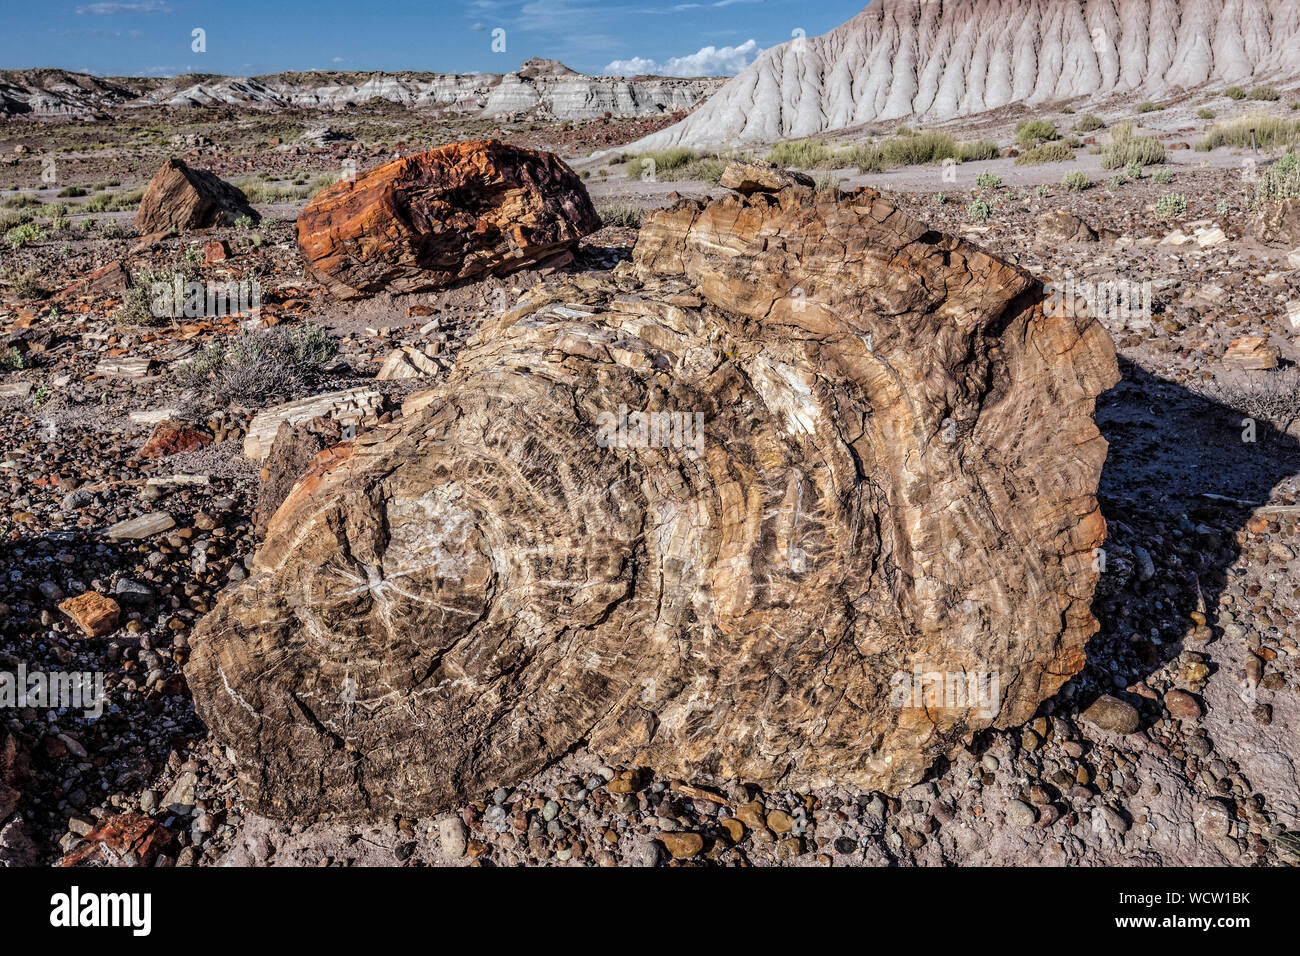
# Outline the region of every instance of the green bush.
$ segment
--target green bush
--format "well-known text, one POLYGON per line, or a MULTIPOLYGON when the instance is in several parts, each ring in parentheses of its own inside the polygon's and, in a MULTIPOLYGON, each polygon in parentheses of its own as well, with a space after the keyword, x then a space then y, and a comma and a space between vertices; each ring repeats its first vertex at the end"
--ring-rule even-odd
POLYGON ((1080 170, 1069 172, 1062 180, 1062 185, 1070 191, 1080 192, 1092 187, 1093 183, 1086 173, 1080 170))
POLYGON ((1108 188, 1113 191, 1126 184, 1128 180, 1126 176, 1122 174, 1114 174, 1109 181, 1108 188))
POLYGON ((817 140, 803 140, 775 143, 766 156, 767 161, 784 168, 811 169, 828 168, 834 154, 827 143, 817 140))
POLYGON ((1023 120, 1016 126, 1016 141, 1023 148, 1030 148, 1041 143, 1057 139, 1059 135, 1054 124, 1046 120, 1023 120))
POLYGON ((1136 112, 1140 114, 1145 114, 1162 110, 1164 107, 1149 101, 1144 101, 1136 106, 1136 112))
POLYGON ((995 159, 1000 153, 996 143, 986 140, 958 142, 947 134, 930 132, 919 133, 909 132, 886 139, 877 144, 856 148, 852 154, 859 172, 881 172, 889 169, 954 160, 961 162, 995 159))
POLYGON ((1105 127, 1105 123, 1100 118, 1093 114, 1089 113, 1083 113, 1079 118, 1074 125, 1073 129, 1078 132, 1085 133, 1091 132, 1105 127))
POLYGON ((1242 87, 1238 86, 1230 86, 1224 91, 1224 95, 1230 99, 1235 100, 1242 100, 1246 99, 1248 95, 1248 91, 1242 87))
POLYGON ((1287 199, 1300 199, 1300 158, 1294 153, 1287 153, 1279 160, 1262 171, 1256 184, 1252 206, 1257 207, 1265 203, 1287 199))
POLYGON ((78 186, 67 186, 57 192, 57 196, 61 198, 69 198, 87 196, 87 190, 78 186))
POLYGON ((1159 198, 1156 205, 1157 214, 1164 218, 1169 218, 1185 214, 1188 208, 1186 198, 1183 194, 1167 193, 1159 198))
POLYGON ((5 234, 5 241, 14 251, 35 242, 43 241, 48 238, 48 234, 35 223, 29 222, 10 229, 5 234))
POLYGON ((1252 114, 1227 123, 1217 124, 1209 130, 1206 139, 1196 147, 1204 151, 1224 146, 1251 147, 1253 129, 1255 146, 1262 149, 1284 148, 1300 144, 1300 122, 1259 114, 1252 114))
POLYGON ((1280 99, 1280 95, 1274 88, 1267 86, 1257 86, 1249 90, 1248 97, 1252 100, 1269 102, 1273 102, 1280 99))
POLYGON ((310 389, 320 377, 326 363, 338 353, 338 345, 324 328, 309 323, 299 328, 246 331, 230 337, 209 342, 181 372, 182 382, 219 407, 234 403, 253 406, 310 389))
POLYGON ((1141 167, 1166 162, 1166 151, 1164 145, 1152 138, 1125 138, 1113 142, 1104 147, 1101 156, 1101 163, 1104 169, 1115 169, 1128 166, 1135 163, 1141 167))
POLYGON ((1205 120, 1211 120, 1215 118, 1217 114, 1214 110, 1207 108, 1202 108, 1197 111, 1198 118, 1205 120))
POLYGON ((1074 159, 1074 151, 1065 143, 1045 143, 1018 155, 1015 161, 1016 165, 1035 165, 1068 161, 1074 159))
POLYGON ((635 207, 626 205, 618 205, 603 208, 598 211, 604 226, 627 227, 638 228, 641 224, 643 212, 635 207))
POLYGON ((1173 173, 1169 168, 1154 171, 1151 177, 1152 182, 1156 184, 1165 185, 1172 183, 1173 179, 1173 173))
POLYGON ((1002 180, 996 175, 990 172, 982 172, 976 178, 976 184, 979 188, 990 189, 999 189, 1002 185, 1002 180))
POLYGON ((967 208, 970 219, 977 221, 987 220, 991 215, 991 207, 986 201, 978 199, 970 203, 967 208))

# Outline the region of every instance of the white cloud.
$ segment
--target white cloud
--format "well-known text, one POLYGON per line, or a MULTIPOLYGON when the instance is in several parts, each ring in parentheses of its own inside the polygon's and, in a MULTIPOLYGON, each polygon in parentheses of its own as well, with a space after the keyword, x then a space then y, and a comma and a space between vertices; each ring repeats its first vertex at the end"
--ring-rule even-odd
POLYGON ((716 75, 734 75, 750 64, 762 51, 753 38, 740 45, 717 47, 709 45, 690 55, 669 58, 663 61, 640 57, 613 61, 601 71, 606 75, 632 75, 645 74, 684 77, 716 75))
POLYGON ((82 5, 76 7, 76 13, 80 15, 110 15, 122 13, 141 13, 170 12, 168 5, 157 0, 142 0, 142 2, 100 2, 82 5))

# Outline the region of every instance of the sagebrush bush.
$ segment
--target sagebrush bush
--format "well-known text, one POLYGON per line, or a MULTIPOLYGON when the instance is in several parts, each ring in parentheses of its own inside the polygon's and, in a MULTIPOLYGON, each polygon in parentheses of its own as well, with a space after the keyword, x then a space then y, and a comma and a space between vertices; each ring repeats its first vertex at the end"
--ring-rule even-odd
POLYGON ((1245 100, 1249 94, 1245 88, 1238 86, 1231 86, 1224 90, 1224 96, 1233 100, 1245 100))
POLYGON ((1167 157, 1165 146, 1155 139, 1142 137, 1138 138, 1127 137, 1111 143, 1104 147, 1101 156, 1102 167, 1106 169, 1116 169, 1135 164, 1139 166, 1151 165, 1165 162, 1167 157))
POLYGON ((990 172, 982 172, 976 178, 976 184, 979 188, 994 189, 999 189, 1002 185, 1002 180, 996 175, 990 172))
POLYGON ((1168 218, 1185 214, 1188 207, 1186 197, 1181 194, 1167 193, 1159 198, 1156 205, 1156 212, 1163 218, 1168 218))
POLYGON ((1280 95, 1277 90, 1269 86, 1256 86, 1248 91, 1248 97, 1253 100, 1268 102, 1273 102, 1280 99, 1280 95))
POLYGON ((14 251, 27 245, 47 239, 48 235, 40 226, 33 222, 27 222, 9 229, 5 234, 5 241, 14 251))
POLYGON ((635 207, 627 205, 617 205, 602 208, 598 211, 604 226, 629 227, 640 227, 642 219, 642 212, 635 207))
POLYGON ((1026 151, 1017 156, 1015 161, 1016 165, 1036 165, 1068 161, 1074 158, 1074 151, 1066 143, 1045 143, 1026 151))
POLYGON ((1030 148, 1043 142, 1057 139, 1059 135, 1055 126, 1052 122, 1045 120, 1023 120, 1016 126, 1016 142, 1023 148, 1030 148))
POLYGON ((1252 204, 1255 209, 1265 203, 1291 199, 1300 199, 1300 157, 1295 153, 1287 153, 1276 162, 1262 171, 1256 184, 1252 204))
POLYGON ((218 406, 236 404, 252 407, 277 399, 298 395, 314 386, 322 373, 327 362, 338 353, 337 343, 324 328, 309 323, 299 327, 244 331, 229 337, 209 342, 181 372, 182 382, 212 404, 218 406))
POLYGON ((1083 113, 1079 118, 1074 125, 1074 130, 1078 132, 1085 133, 1094 131, 1098 129, 1104 128, 1105 124, 1100 118, 1093 114, 1089 113, 1083 113))
POLYGON ((1202 108, 1197 111, 1198 118, 1205 120, 1211 120, 1215 118, 1217 114, 1214 110, 1207 108, 1202 108))
POLYGON ((1300 122, 1259 114, 1252 114, 1223 124, 1217 124, 1210 129, 1205 140, 1196 147, 1200 150, 1208 150, 1224 146, 1233 146, 1247 148, 1252 146, 1252 130, 1254 138, 1254 145, 1262 149, 1281 148, 1300 145, 1300 122))
POLYGON ((967 209, 969 217, 973 220, 979 221, 986 220, 991 217, 991 208, 989 204, 983 200, 975 200, 968 205, 967 209))
POLYGON ((1062 185, 1070 191, 1083 191, 1092 187, 1093 183, 1087 174, 1080 170, 1076 170, 1067 174, 1062 181, 1062 185))

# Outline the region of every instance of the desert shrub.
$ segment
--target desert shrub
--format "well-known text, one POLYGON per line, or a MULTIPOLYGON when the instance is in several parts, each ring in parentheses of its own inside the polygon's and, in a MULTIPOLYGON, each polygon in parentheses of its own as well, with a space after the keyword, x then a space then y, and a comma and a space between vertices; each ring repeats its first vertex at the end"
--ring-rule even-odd
POLYGON ((1002 185, 1002 180, 995 174, 988 172, 982 172, 976 178, 976 184, 979 188, 992 189, 999 189, 1002 185))
POLYGON ((684 167, 696 157, 695 151, 683 148, 671 149, 640 154, 630 157, 627 162, 627 176, 631 179, 640 179, 646 170, 652 170, 655 177, 661 179, 670 179, 669 174, 684 167))
POLYGON ((0 355, 0 367, 10 370, 20 370, 25 367, 25 362, 22 355, 16 347, 11 346, 3 355, 0 355))
POLYGON ((99 222, 99 230, 101 235, 105 238, 117 238, 121 236, 123 232, 121 225, 115 220, 111 219, 106 219, 99 222))
POLYGON ((1173 182, 1173 173, 1169 168, 1165 168, 1153 172, 1151 179, 1154 184, 1167 185, 1173 182))
POLYGON ((1093 183, 1086 173, 1080 170, 1069 172, 1062 180, 1062 185, 1070 191, 1083 191, 1092 187, 1093 183))
POLYGON ((1136 112, 1140 114, 1145 114, 1163 110, 1165 107, 1149 101, 1145 101, 1137 105, 1136 112))
POLYGON ((1225 90, 1223 95, 1232 100, 1245 100, 1249 94, 1247 90, 1242 87, 1233 85, 1229 87, 1225 90))
POLYGON ((814 169, 827 168, 832 159, 834 153, 827 143, 817 140, 802 140, 776 143, 765 156, 768 161, 784 168, 814 169))
POLYGON ((161 284, 171 287, 178 275, 184 283, 200 278, 201 260, 197 261, 187 253, 185 256, 164 267, 155 269, 146 266, 133 271, 131 287, 123 294, 122 303, 112 317, 113 321, 123 324, 138 325, 155 325, 177 319, 173 309, 155 310, 154 287, 161 284))
POLYGON ((211 403, 220 406, 236 403, 246 406, 255 406, 273 399, 299 394, 315 385, 328 361, 337 354, 338 345, 324 328, 309 323, 297 328, 245 331, 230 337, 209 342, 180 373, 183 384, 194 389, 211 403))
POLYGON ((841 186, 841 178, 832 172, 823 172, 814 177, 814 187, 817 192, 821 192, 834 193, 839 191, 841 186))
POLYGON ((5 241, 12 249, 16 250, 33 243, 47 239, 48 235, 40 226, 33 222, 28 222, 9 229, 5 234, 5 241))
POLYGON ((1128 166, 1135 163, 1140 166, 1166 162, 1166 151, 1164 145, 1152 138, 1140 138, 1126 137, 1111 143, 1104 147, 1101 156, 1102 167, 1106 169, 1115 169, 1128 166))
POLYGON ((1197 111, 1198 118, 1205 120, 1211 120, 1215 118, 1217 114, 1214 110, 1207 108, 1202 108, 1197 111))
POLYGON ((4 210, 0 212, 0 232, 7 232, 15 227, 32 221, 34 217, 31 211, 25 210, 4 210))
POLYGON ((1074 151, 1066 143, 1045 143, 1026 151, 1017 156, 1015 161, 1016 165, 1035 165, 1068 161, 1074 158, 1074 151))
POLYGON ((1186 197, 1181 194, 1171 193, 1166 193, 1159 198, 1156 205, 1157 214, 1163 218, 1169 218, 1185 214, 1188 208, 1186 197))
POLYGON ((241 215, 234 220, 233 226, 242 231, 247 231, 251 229, 254 224, 252 217, 248 215, 241 215))
POLYGON ((51 230, 56 233, 64 231, 68 229, 70 225, 69 220, 65 217, 61 216, 57 216, 49 219, 49 225, 51 230))
POLYGON ((1127 177, 1121 173, 1117 173, 1110 178, 1108 188, 1113 191, 1126 184, 1128 181, 1127 177))
POLYGON ((42 205, 42 201, 38 198, 28 193, 19 193, 5 199, 0 205, 9 209, 23 209, 42 205))
POLYGON ((1252 146, 1252 130, 1255 144, 1262 149, 1281 148, 1300 144, 1300 122, 1258 114, 1252 114, 1227 123, 1217 124, 1210 129, 1205 140, 1198 145, 1197 149, 1208 150, 1224 146, 1248 147, 1252 146))
POLYGON ((39 299, 44 297, 45 291, 40 282, 40 276, 38 271, 34 269, 29 269, 15 275, 9 281, 9 288, 18 297, 25 300, 39 299))
POLYGON ((1293 366, 1258 376, 1253 374, 1244 380, 1232 380, 1217 385, 1209 397, 1247 417, 1268 423, 1281 432, 1286 432, 1300 417, 1300 368, 1293 366))
POLYGON ((986 220, 991 217, 991 208, 989 204, 983 200, 975 200, 968 205, 967 209, 969 217, 973 220, 979 221, 986 220))
POLYGON ((1143 168, 1142 163, 1135 161, 1131 161, 1124 166, 1124 174, 1130 179, 1139 180, 1142 178, 1143 168))
POLYGON ((1016 126, 1016 141, 1023 148, 1030 148, 1040 143, 1057 139, 1059 135, 1054 124, 1046 120, 1023 120, 1016 126))
POLYGON ((1277 90, 1272 87, 1263 85, 1254 87, 1248 91, 1248 98, 1252 100, 1268 102, 1274 102, 1280 99, 1280 95, 1277 90))
POLYGON ((617 205, 601 208, 599 212, 602 222, 606 226, 626 227, 637 228, 641 225, 642 217, 642 212, 635 207, 627 205, 617 205))
POLYGON ((934 195, 933 200, 934 204, 939 205, 944 205, 948 202, 948 198, 946 194, 942 192, 939 192, 934 195))
POLYGON ((57 192, 58 198, 72 198, 86 196, 87 190, 78 186, 67 186, 57 192))
POLYGON ((106 211, 133 211, 137 209, 145 191, 143 186, 112 196, 106 207, 106 211))
POLYGON ((1295 153, 1287 153, 1276 162, 1262 171, 1256 184, 1252 205, 1257 207, 1265 203, 1289 199, 1300 199, 1300 157, 1295 153))
POLYGON ((1076 132, 1086 133, 1094 131, 1098 129, 1104 128, 1105 124, 1100 118, 1093 114, 1089 113, 1081 114, 1073 127, 1076 132))
POLYGON ((997 144, 990 140, 959 141, 956 148, 956 158, 961 162, 980 161, 996 159, 1000 156, 1000 150, 997 144))

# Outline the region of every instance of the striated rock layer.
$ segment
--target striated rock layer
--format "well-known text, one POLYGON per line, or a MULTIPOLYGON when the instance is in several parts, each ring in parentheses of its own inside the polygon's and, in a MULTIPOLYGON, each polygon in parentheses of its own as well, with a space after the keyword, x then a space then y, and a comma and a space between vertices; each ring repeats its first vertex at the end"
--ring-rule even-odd
POLYGON ((1270 82, 1285 86, 1300 84, 1300 4, 1293 0, 1090 0, 889 0, 869 4, 853 19, 820 37, 797 39, 769 49, 686 119, 631 146, 632 150, 741 144, 810 136, 872 122, 912 117, 936 120, 974 114, 1015 103, 1035 104, 1077 98, 1126 94, 1149 99, 1208 84, 1270 82))
POLYGON ((441 288, 462 280, 504 274, 557 256, 568 260, 579 239, 601 228, 601 221, 580 178, 554 154, 489 140, 453 144, 384 164, 353 181, 343 180, 317 194, 299 214, 295 232, 309 272, 338 296, 348 298, 381 292, 411 292, 441 288))
POLYGON ((605 279, 555 287, 488 323, 460 353, 445 383, 406 405, 412 413, 319 460, 272 518, 252 576, 220 601, 196 631, 186 672, 201 717, 238 754, 245 795, 265 814, 310 818, 434 811, 526 777, 585 741, 601 758, 699 782, 738 777, 772 788, 839 783, 898 791, 982 727, 1019 724, 1083 665, 1103 522, 1094 496, 1107 447, 1092 421, 1095 397, 1118 378, 1111 340, 1092 318, 1044 312, 1044 288, 1024 271, 909 219, 869 188, 843 197, 795 185, 780 192, 680 204, 647 217, 631 267, 605 279), (939 695, 913 694, 915 673, 945 675, 939 695))

